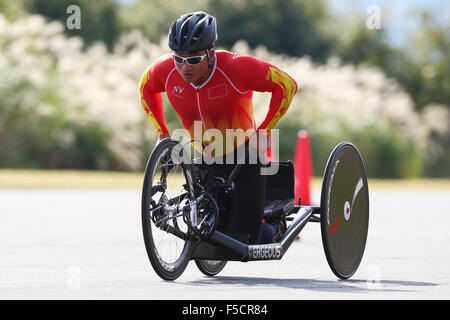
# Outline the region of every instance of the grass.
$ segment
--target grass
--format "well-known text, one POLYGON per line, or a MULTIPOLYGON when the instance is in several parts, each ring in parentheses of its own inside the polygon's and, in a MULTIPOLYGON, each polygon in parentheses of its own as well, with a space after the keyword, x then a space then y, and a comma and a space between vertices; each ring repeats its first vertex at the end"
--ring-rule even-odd
MULTIPOLYGON (((440 178, 416 178, 412 179, 368 179, 369 190, 433 190, 446 190, 450 191, 450 179, 440 178)), ((312 182, 312 188, 320 191, 322 184, 322 177, 315 177, 312 182)))
MULTIPOLYGON (((63 189, 134 189, 139 190, 142 186, 144 172, 125 172, 103 171, 83 171, 61 170, 32 170, 0 169, 0 188, 40 188, 63 189)), ((404 180, 378 179, 369 179, 369 188, 372 190, 393 190, 397 189, 422 190, 450 190, 450 179, 408 179, 404 180)), ((322 182, 322 177, 316 177, 312 180, 311 189, 320 190, 322 182)))
POLYGON ((410 190, 445 190, 450 191, 450 179, 440 178, 415 178, 413 179, 369 179, 368 183, 370 190, 393 190, 397 189, 410 190))
POLYGON ((144 172, 124 172, 102 171, 83 171, 61 170, 22 170, 0 169, 0 188, 42 188, 65 189, 138 189, 142 187, 144 172))

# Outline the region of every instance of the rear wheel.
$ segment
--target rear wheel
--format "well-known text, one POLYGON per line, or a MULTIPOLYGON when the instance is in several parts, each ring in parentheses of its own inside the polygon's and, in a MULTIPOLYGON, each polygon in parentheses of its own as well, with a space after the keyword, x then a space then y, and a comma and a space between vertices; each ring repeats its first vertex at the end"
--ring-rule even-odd
POLYGON ((218 260, 195 260, 195 262, 200 271, 207 276, 211 277, 216 275, 223 270, 227 262, 228 261, 218 260))
POLYGON ((334 274, 341 279, 350 278, 356 271, 361 261, 365 248, 368 231, 369 215, 369 194, 366 173, 362 158, 355 146, 347 142, 343 142, 336 147, 331 154, 326 167, 323 180, 321 199, 321 229, 323 246, 328 263, 334 274))
POLYGON ((146 168, 142 194, 142 223, 144 240, 147 253, 152 266, 156 273, 164 280, 173 280, 179 277, 184 271, 190 259, 193 245, 190 239, 190 232, 183 216, 182 208, 189 205, 194 198, 192 168, 187 161, 183 161, 180 145, 177 141, 166 139, 159 143, 152 152, 146 168))

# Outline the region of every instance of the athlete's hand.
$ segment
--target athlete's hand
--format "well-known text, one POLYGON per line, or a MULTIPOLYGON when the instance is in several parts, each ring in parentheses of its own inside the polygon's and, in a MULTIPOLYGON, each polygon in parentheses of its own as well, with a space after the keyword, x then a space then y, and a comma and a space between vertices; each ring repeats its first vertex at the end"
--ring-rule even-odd
POLYGON ((171 138, 169 133, 163 133, 163 134, 158 136, 158 143, 159 143, 163 140, 169 138, 169 139, 171 138))

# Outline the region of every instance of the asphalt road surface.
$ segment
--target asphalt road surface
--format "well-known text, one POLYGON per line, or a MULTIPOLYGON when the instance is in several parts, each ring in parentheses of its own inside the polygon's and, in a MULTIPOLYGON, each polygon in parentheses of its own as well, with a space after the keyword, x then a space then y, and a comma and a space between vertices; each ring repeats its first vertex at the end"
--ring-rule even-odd
MULTIPOLYGON (((322 246, 319 223, 309 223, 302 232, 300 239, 292 245, 281 261, 246 262, 232 262, 216 277, 207 277, 198 271, 194 263, 190 263, 184 274, 174 282, 163 282, 154 272, 147 258, 141 231, 139 191, 102 190, 79 191, 0 189, 0 299, 234 299, 450 299, 450 191, 370 191, 370 220, 368 240, 364 257, 358 270, 350 280, 338 280, 329 269, 322 246)), ((314 199, 318 200, 319 195, 315 192, 314 199)))

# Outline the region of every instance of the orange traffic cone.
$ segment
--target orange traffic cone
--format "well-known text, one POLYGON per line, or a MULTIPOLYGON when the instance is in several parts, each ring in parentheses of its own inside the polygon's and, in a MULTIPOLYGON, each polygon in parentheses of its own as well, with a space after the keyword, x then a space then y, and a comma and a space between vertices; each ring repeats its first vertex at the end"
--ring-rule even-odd
POLYGON ((311 152, 310 146, 309 137, 308 133, 304 130, 300 130, 298 133, 298 137, 294 160, 295 178, 295 195, 296 203, 300 197, 301 199, 301 205, 311 205, 310 186, 312 176, 313 172, 311 152))

